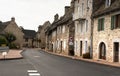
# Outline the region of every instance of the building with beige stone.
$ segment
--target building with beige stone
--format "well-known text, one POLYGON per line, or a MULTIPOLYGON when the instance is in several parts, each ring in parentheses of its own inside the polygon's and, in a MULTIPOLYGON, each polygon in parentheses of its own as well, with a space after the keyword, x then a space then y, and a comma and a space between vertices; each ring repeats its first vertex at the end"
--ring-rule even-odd
POLYGON ((21 48, 23 45, 24 39, 23 38, 24 34, 21 29, 20 29, 15 21, 15 20, 14 16, 12 19, 11 17, 11 21, 4 22, 0 22, 0 33, 3 34, 7 33, 11 33, 15 35, 16 39, 13 43, 17 46, 21 48))
POLYGON ((93 1, 94 0, 72 0, 72 4, 74 5, 73 20, 75 24, 75 42, 74 40, 75 46, 74 45, 75 49, 74 47, 75 51, 75 55, 78 56, 83 56, 83 54, 90 53, 90 54, 92 58, 92 34, 91 25, 92 27, 91 22, 92 22, 91 18, 93 7, 92 9, 93 1))
POLYGON ((23 29, 22 30, 24 34, 23 39, 24 37, 24 42, 23 47, 29 48, 33 48, 36 47, 36 31, 35 30, 23 29))
POLYGON ((46 40, 50 40, 46 42, 50 42, 47 44, 51 47, 48 48, 50 49, 54 52, 56 53, 60 53, 70 55, 74 55, 74 39, 73 41, 74 37, 74 29, 75 31, 74 26, 74 24, 72 20, 72 13, 73 9, 72 6, 66 6, 65 9, 65 14, 61 17, 59 18, 58 14, 57 13, 54 17, 54 21, 48 29, 46 34, 48 35, 48 39, 46 40), (71 50, 70 47, 70 46, 72 46, 71 50), (71 42, 70 40, 71 37, 71 42))
POLYGON ((120 32, 120 0, 97 0, 97 2, 94 6, 94 11, 93 15, 94 21, 93 39, 93 59, 98 60, 100 59, 105 60, 109 62, 120 62, 120 34, 119 36, 120 32))
POLYGON ((46 29, 52 24, 48 21, 47 20, 44 24, 39 26, 38 29, 37 36, 38 42, 37 43, 39 48, 41 48, 45 49, 46 45, 46 38, 47 38, 45 34, 46 29))

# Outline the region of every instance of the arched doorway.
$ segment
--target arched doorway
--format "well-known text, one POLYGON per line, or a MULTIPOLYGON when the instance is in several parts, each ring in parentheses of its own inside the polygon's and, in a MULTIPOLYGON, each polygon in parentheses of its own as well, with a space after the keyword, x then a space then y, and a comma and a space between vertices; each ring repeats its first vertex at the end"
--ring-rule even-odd
POLYGON ((101 42, 99 46, 99 58, 102 59, 106 59, 106 46, 104 42, 101 42))

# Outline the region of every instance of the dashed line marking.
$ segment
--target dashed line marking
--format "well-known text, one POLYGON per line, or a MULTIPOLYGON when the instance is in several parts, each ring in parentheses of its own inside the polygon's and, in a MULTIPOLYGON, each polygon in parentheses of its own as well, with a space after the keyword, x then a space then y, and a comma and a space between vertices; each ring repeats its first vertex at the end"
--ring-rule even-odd
POLYGON ((31 73, 35 72, 34 73, 39 71, 35 70, 29 70, 27 71, 28 73, 33 72, 31 73))
POLYGON ((40 76, 40 74, 38 73, 29 73, 29 76, 40 76))
POLYGON ((39 74, 37 70, 29 70, 27 71, 29 76, 40 76, 40 72, 39 74))

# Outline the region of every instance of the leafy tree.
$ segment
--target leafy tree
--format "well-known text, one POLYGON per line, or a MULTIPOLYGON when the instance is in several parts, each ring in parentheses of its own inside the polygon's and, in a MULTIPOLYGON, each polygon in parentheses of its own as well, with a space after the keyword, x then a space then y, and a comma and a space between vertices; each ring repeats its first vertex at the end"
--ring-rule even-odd
POLYGON ((0 36, 0 46, 4 44, 8 45, 7 44, 7 41, 5 37, 1 35, 0 36))
POLYGON ((16 38, 14 34, 10 33, 5 33, 5 36, 9 44, 10 43, 11 45, 12 42, 16 40, 16 38))

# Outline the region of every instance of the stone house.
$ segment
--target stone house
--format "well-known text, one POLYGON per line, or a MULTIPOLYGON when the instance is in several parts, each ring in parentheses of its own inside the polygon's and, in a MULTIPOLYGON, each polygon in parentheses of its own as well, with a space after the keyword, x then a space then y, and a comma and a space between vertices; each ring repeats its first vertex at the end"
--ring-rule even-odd
POLYGON ((46 43, 47 41, 46 46, 47 44, 46 49, 48 49, 48 51, 55 52, 56 52, 57 48, 56 46, 57 34, 56 24, 58 21, 58 19, 59 17, 57 13, 54 17, 54 22, 47 28, 46 29, 45 33, 47 38, 46 39, 46 43))
POLYGON ((109 62, 120 62, 120 34, 119 36, 120 32, 120 0, 97 0, 97 2, 94 6, 94 10, 95 9, 93 14, 94 22, 93 37, 93 59, 97 60, 100 59, 105 60, 109 62))
POLYGON ((20 29, 15 21, 15 18, 11 18, 11 21, 4 22, 0 22, 0 32, 1 34, 5 34, 6 32, 14 34, 16 37, 16 39, 13 43, 17 45, 18 47, 22 48, 24 40, 23 38, 24 34, 21 29, 20 29))
POLYGON ((61 53, 66 54, 74 55, 74 50, 75 49, 70 50, 69 45, 69 41, 71 37, 71 44, 73 47, 74 48, 74 39, 73 41, 74 37, 74 24, 72 20, 72 10, 73 12, 72 6, 70 7, 71 6, 66 6, 65 9, 65 13, 61 18, 60 16, 60 20, 58 15, 57 13, 54 17, 54 21, 50 27, 47 31, 49 36, 48 37, 50 41, 51 42, 47 41, 50 43, 51 43, 51 45, 53 52, 57 53, 61 53))
POLYGON ((32 30, 22 29, 22 30, 24 34, 23 39, 24 37, 24 42, 23 47, 31 48, 36 47, 36 31, 32 30))
POLYGON ((52 24, 48 21, 47 20, 44 24, 39 26, 38 29, 37 35, 38 43, 38 47, 45 49, 46 45, 46 37, 45 33, 46 29, 52 24))
POLYGON ((91 0, 72 0, 72 3, 74 7, 73 18, 73 20, 75 24, 75 42, 74 40, 75 46, 75 55, 78 56, 83 56, 83 54, 87 53, 91 53, 90 54, 92 58, 92 32, 91 28, 92 26, 92 22, 91 18, 93 7, 92 9, 93 1, 91 0))

